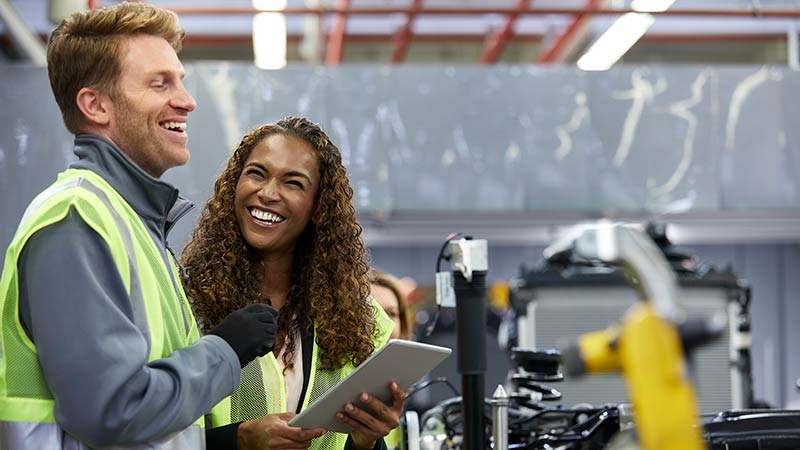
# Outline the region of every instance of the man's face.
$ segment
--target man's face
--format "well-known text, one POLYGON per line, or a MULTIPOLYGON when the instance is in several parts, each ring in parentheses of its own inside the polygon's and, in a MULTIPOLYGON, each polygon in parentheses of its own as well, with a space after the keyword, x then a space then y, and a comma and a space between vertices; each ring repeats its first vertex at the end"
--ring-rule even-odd
POLYGON ((167 169, 184 164, 189 160, 187 125, 188 113, 195 109, 196 103, 183 85, 184 70, 173 48, 163 38, 143 35, 129 38, 127 42, 127 52, 122 61, 122 68, 112 106, 111 120, 108 127, 108 137, 132 160, 143 170, 158 179, 167 169))

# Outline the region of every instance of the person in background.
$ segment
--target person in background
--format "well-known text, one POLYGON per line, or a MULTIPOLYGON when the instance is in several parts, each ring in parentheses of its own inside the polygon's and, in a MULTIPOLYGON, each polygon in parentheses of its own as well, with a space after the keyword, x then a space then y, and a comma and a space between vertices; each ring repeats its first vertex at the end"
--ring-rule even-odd
MULTIPOLYGON (((407 297, 404 286, 397 278, 392 275, 373 268, 370 272, 370 286, 371 294, 393 321, 394 327, 391 335, 391 339, 412 339, 412 323, 407 304, 407 297)), ((387 448, 391 450, 401 447, 403 427, 399 425, 385 437, 387 448)))
POLYGON ((203 327, 214 327, 227 313, 256 300, 277 307, 278 334, 274 351, 243 368, 241 388, 213 410, 207 432, 209 449, 370 449, 385 448, 383 437, 397 426, 405 396, 394 382, 386 384, 393 397, 389 405, 365 393, 360 397, 366 408, 348 404, 336 416, 352 430, 346 434, 289 426, 287 421, 331 388, 388 341, 393 323, 370 296, 367 257, 352 201, 353 193, 338 149, 318 125, 304 118, 292 117, 254 128, 245 135, 214 184, 214 189, 183 252, 187 291, 203 327))
POLYGON ((74 152, 79 158, 30 204, 5 255, 0 291, 0 448, 17 450, 113 448, 142 449, 204 449, 203 415, 239 386, 241 366, 272 348, 276 330, 274 311, 267 305, 254 305, 226 316, 208 336, 201 338, 166 243, 167 233, 191 205, 170 185, 159 179, 166 170, 189 161, 186 124, 196 102, 181 83, 185 72, 177 56, 184 35, 173 13, 142 3, 122 3, 115 6, 75 14, 63 21, 50 36, 47 52, 49 81, 68 130, 75 135, 74 152))
POLYGON ((398 279, 392 275, 373 268, 370 272, 370 286, 371 294, 393 321, 395 325, 391 335, 391 339, 405 339, 407 340, 412 338, 412 324, 403 287, 398 279))

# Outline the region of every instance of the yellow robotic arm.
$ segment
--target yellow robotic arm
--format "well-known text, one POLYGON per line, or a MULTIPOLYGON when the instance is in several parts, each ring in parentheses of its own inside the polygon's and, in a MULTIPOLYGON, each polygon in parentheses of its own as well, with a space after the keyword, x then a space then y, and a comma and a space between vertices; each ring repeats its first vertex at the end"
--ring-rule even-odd
POLYGON ((696 450, 705 449, 698 421, 697 403, 693 387, 690 381, 677 324, 683 319, 677 300, 678 289, 674 274, 661 251, 643 231, 628 225, 600 223, 579 229, 576 233, 548 248, 545 252, 546 257, 569 250, 585 258, 623 266, 627 277, 637 288, 643 301, 635 304, 628 310, 618 325, 581 335, 576 344, 562 350, 565 371, 570 374, 622 372, 631 402, 640 446, 645 450, 696 450))

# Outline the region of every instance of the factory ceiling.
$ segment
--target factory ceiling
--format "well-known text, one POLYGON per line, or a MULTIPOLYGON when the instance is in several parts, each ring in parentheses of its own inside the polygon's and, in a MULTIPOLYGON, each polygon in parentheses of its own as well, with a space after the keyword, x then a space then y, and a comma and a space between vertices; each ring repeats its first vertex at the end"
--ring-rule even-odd
MULTIPOLYGON (((797 57, 797 21, 800 15, 797 1, 775 0, 736 1, 664 0, 311 0, 153 0, 149 2, 177 12, 187 33, 184 60, 252 60, 254 53, 254 30, 259 28, 257 17, 269 11, 278 11, 285 22, 286 58, 289 64, 408 63, 485 64, 502 63, 525 64, 572 64, 624 14, 645 11, 653 18, 642 36, 619 60, 624 63, 681 63, 794 64, 797 57)), ((8 61, 25 60, 25 52, 20 50, 12 22, 14 16, 34 36, 43 42, 61 9, 95 7, 118 3, 108 0, 0 0, 2 47, 8 61)))

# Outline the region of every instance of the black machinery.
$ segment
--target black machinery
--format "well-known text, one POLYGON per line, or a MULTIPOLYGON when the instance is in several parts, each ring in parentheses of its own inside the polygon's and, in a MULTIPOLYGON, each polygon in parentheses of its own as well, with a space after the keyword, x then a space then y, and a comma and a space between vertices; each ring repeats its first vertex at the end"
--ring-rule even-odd
MULTIPOLYGON (((635 227, 604 224, 566 246, 562 242, 548 248, 544 263, 532 270, 525 269, 511 283, 511 307, 507 319, 510 331, 507 348, 514 369, 490 398, 483 395, 481 382, 485 366, 485 353, 472 360, 465 356, 459 362, 463 392, 413 416, 403 447, 410 450, 490 449, 571 450, 654 450, 693 448, 752 450, 800 448, 800 412, 759 409, 751 391, 748 310, 751 290, 729 270, 719 271, 698 261, 689 251, 673 246, 666 237, 665 226, 652 224, 636 233, 635 227), (698 395, 671 402, 675 405, 698 405, 703 411, 691 408, 676 412, 652 406, 653 401, 673 401, 648 385, 648 377, 662 373, 643 364, 629 348, 627 356, 616 355, 624 326, 637 330, 627 336, 628 342, 672 334, 679 349, 677 355, 685 354, 689 390, 677 389, 677 397, 696 389, 698 395), (605 377, 576 380, 562 374, 564 366, 575 372, 575 354, 564 342, 582 338, 582 370, 591 373, 610 372, 605 377), (666 427, 675 415, 693 420, 681 422, 685 433, 698 437, 687 440, 673 439, 666 427), (663 322, 667 328, 656 333, 634 323, 630 316, 663 322), (653 306, 637 315, 632 312, 638 297, 649 299, 653 306), (613 243, 615 254, 597 243, 613 243), (655 275, 642 273, 642 268, 653 266, 655 275), (669 302, 681 298, 680 309, 669 302), (599 380, 599 385, 580 387, 599 380), (642 406, 642 397, 651 405, 642 406)), ((485 325, 485 316, 475 307, 482 302, 486 265, 484 242, 447 242, 454 255, 454 284, 460 286, 450 306, 457 306, 458 345, 481 346, 475 339, 485 325)))

